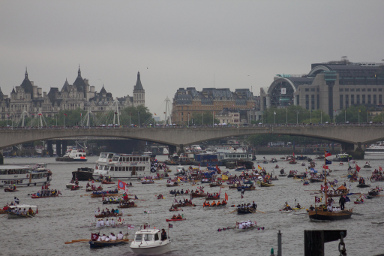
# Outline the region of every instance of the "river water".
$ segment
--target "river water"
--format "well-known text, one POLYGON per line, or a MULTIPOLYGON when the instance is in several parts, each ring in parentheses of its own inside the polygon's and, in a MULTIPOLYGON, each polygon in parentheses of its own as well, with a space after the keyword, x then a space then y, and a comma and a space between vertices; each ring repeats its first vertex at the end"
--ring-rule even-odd
MULTIPOLYGON (((304 255, 304 230, 347 229, 347 236, 345 242, 348 255, 376 255, 384 252, 382 243, 384 235, 383 225, 371 223, 384 221, 383 210, 384 197, 369 199, 362 205, 352 204, 356 197, 351 195, 351 201, 345 207, 354 209, 354 214, 351 219, 333 222, 311 222, 304 210, 292 213, 283 213, 279 211, 286 201, 291 205, 295 204, 295 200, 307 208, 314 203, 314 190, 318 190, 321 185, 314 183, 304 187, 300 181, 285 177, 273 182, 275 186, 246 192, 242 200, 240 193, 227 187, 221 189, 222 196, 225 191, 229 197, 228 207, 220 209, 202 209, 203 199, 192 199, 197 207, 185 207, 182 212, 187 220, 182 222, 174 222, 169 234, 172 239, 172 250, 168 255, 269 255, 272 247, 277 254, 277 233, 281 229, 282 237, 282 255, 304 255), (230 230, 218 232, 219 228, 234 226, 235 222, 250 219, 266 229, 241 232, 230 230), (233 204, 249 203, 254 201, 258 204, 259 213, 239 216, 234 212, 233 204)), ((92 231, 84 227, 95 221, 94 215, 95 209, 107 207, 101 203, 101 198, 91 198, 85 190, 73 191, 67 190, 65 185, 71 180, 71 172, 80 167, 93 167, 97 157, 90 157, 86 163, 71 163, 55 162, 55 158, 5 158, 5 164, 47 163, 54 175, 50 188, 61 190, 62 196, 57 198, 31 199, 29 195, 38 191, 39 187, 23 187, 13 194, 1 191, 0 203, 1 207, 17 196, 22 204, 38 204, 39 214, 33 219, 7 219, 6 215, 0 215, 1 238, 0 255, 134 255, 128 245, 99 249, 90 249, 88 243, 65 244, 66 241, 89 238, 92 231)), ((138 195, 137 208, 124 209, 124 218, 127 223, 135 225, 135 229, 129 231, 130 239, 137 228, 146 221, 158 228, 167 228, 165 219, 171 217, 172 213, 168 211, 174 199, 168 192, 172 189, 166 187, 166 180, 161 180, 149 185, 143 185, 133 180, 133 187, 129 188, 129 193, 138 195), (166 196, 164 200, 158 200, 155 196, 160 193, 166 196), (144 211, 151 211, 145 215, 144 211)), ((337 179, 340 183, 346 181, 347 165, 341 166, 335 162, 330 165, 331 173, 330 180, 337 179)), ((291 165, 276 156, 266 156, 267 160, 276 157, 280 168, 285 167, 285 171, 294 170, 304 172, 306 168, 299 164, 291 165)), ((383 160, 369 160, 373 168, 360 170, 360 176, 369 177, 373 169, 384 165, 383 160)), ((325 244, 325 255, 338 255, 338 241, 325 244)), ((274 169, 275 163, 262 164, 258 163, 270 172, 274 170, 277 176, 280 169, 274 169)), ((347 182, 347 186, 351 185, 352 192, 368 192, 369 188, 360 189, 354 184, 347 182)), ((177 189, 194 189, 197 187, 190 184, 184 184, 177 189)), ((219 192, 219 188, 204 187, 206 192, 219 192)), ((120 229, 101 230, 108 235, 111 232, 118 233, 120 229)), ((316 167, 321 168, 323 161, 319 160, 316 167)), ((373 185, 382 187, 384 183, 375 183, 373 185)), ((360 160, 359 166, 364 166, 364 161, 360 160)), ((166 160, 161 155, 158 160, 166 160)), ((86 182, 80 182, 85 188, 86 182)), ((229 172, 238 174, 233 169, 229 172)), ((128 229, 121 229, 125 234, 128 229)), ((170 166, 174 172, 176 167, 170 166)), ((105 189, 113 185, 104 186, 105 189)))

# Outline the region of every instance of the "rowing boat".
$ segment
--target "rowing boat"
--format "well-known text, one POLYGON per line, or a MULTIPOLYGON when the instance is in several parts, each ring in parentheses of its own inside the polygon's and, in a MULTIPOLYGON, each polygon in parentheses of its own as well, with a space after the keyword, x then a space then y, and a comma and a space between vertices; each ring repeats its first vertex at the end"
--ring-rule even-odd
POLYGON ((176 219, 170 218, 172 219, 166 219, 166 222, 177 221, 183 221, 187 219, 184 218, 180 219, 176 219))
POLYGON ((123 240, 105 241, 89 241, 90 247, 91 248, 100 248, 112 246, 120 245, 129 243, 129 239, 123 239, 123 240))

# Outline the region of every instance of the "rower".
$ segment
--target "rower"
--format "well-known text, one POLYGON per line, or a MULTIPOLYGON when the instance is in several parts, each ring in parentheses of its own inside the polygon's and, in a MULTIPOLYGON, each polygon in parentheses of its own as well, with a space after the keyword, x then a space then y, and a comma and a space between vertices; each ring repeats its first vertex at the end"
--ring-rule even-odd
POLYGON ((123 235, 121 230, 120 232, 117 236, 118 241, 119 240, 122 240, 123 239, 123 235))

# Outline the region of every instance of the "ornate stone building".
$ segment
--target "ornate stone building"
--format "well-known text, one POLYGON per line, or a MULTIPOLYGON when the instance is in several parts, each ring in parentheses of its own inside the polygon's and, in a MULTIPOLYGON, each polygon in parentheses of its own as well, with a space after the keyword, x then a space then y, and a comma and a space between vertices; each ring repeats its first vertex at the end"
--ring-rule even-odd
POLYGON ((210 111, 215 115, 223 112, 223 110, 233 112, 241 113, 243 118, 247 118, 247 111, 255 109, 257 105, 257 99, 249 89, 236 89, 233 93, 227 88, 222 88, 218 89, 214 88, 203 88, 202 91, 197 91, 195 87, 189 87, 185 89, 183 88, 178 89, 173 99, 172 118, 172 122, 178 124, 185 124, 188 122, 188 118, 192 117, 193 113, 202 113, 206 111, 210 111))
POLYGON ((137 80, 133 92, 133 96, 128 95, 124 97, 114 99, 111 93, 107 92, 103 85, 100 92, 95 91, 95 87, 89 85, 88 79, 82 78, 80 67, 79 67, 77 77, 73 84, 69 84, 67 79, 61 89, 55 87, 51 87, 48 93, 42 91, 42 89, 35 85, 33 81, 30 81, 27 70, 26 70, 24 79, 20 86, 16 86, 12 91, 9 97, 3 94, 0 87, 0 120, 10 119, 17 120, 25 113, 29 116, 40 115, 47 117, 52 117, 61 110, 71 110, 80 109, 85 111, 89 110, 94 113, 108 111, 114 102, 118 102, 119 108, 134 106, 145 105, 145 93, 140 78, 140 73, 137 74, 137 80))

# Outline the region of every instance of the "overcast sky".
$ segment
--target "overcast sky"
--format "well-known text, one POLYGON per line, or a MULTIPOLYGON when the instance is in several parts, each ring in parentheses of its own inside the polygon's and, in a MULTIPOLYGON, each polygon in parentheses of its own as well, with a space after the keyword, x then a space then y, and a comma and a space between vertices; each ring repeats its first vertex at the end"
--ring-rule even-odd
POLYGON ((224 88, 249 88, 258 96, 261 87, 267 88, 272 82, 275 74, 302 74, 310 72, 310 63, 338 60, 345 55, 351 62, 381 62, 384 57, 384 17, 383 12, 384 0, 358 1, 327 0, 317 1, 291 0, 287 1, 259 0, 250 1, 200 0, 190 1, 178 0, 128 1, 65 0, 61 1, 44 0, 0 0, 0 86, 3 93, 9 96, 13 87, 20 85, 24 78, 25 67, 28 68, 29 78, 46 92, 52 87, 62 88, 66 78, 71 85, 75 81, 79 64, 83 75, 99 92, 102 86, 115 97, 131 96, 138 70, 141 74, 141 80, 146 93, 146 104, 150 111, 163 118, 167 96, 172 100, 178 88, 195 87, 199 90, 209 87, 224 88))

